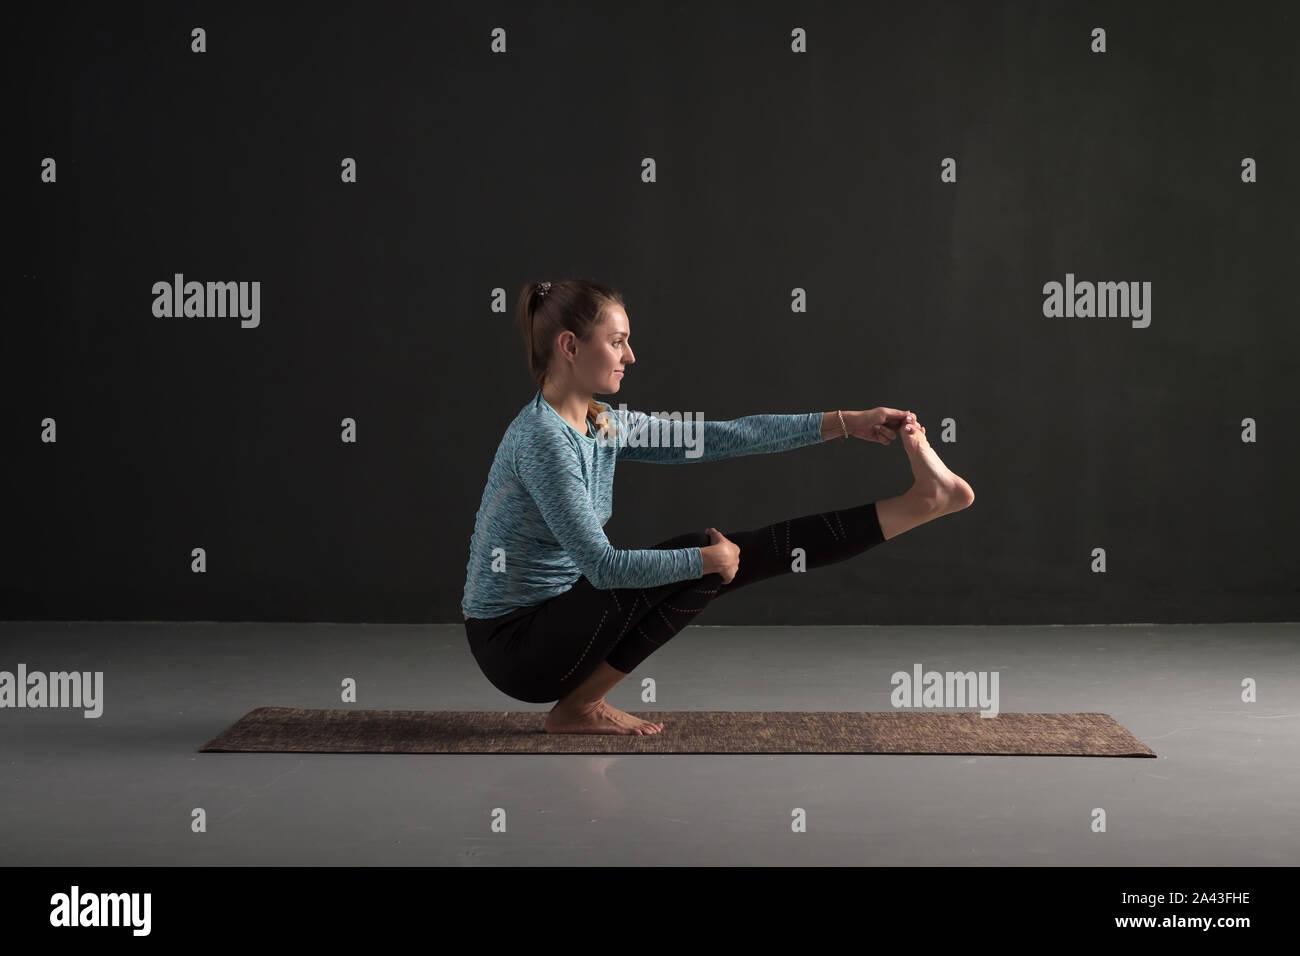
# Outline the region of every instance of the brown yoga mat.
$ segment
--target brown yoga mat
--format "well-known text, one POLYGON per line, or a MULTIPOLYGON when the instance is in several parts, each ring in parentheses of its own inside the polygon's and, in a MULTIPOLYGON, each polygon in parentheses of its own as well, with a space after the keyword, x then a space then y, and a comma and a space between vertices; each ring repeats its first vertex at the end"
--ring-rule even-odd
POLYGON ((630 711, 636 716, 666 725, 654 735, 550 734, 543 731, 544 711, 430 711, 311 709, 263 707, 253 710, 199 749, 204 752, 568 754, 603 753, 647 753, 728 754, 751 753, 861 754, 951 754, 1152 757, 1158 756, 1108 715, 1100 713, 1003 713, 987 719, 976 712, 630 711))

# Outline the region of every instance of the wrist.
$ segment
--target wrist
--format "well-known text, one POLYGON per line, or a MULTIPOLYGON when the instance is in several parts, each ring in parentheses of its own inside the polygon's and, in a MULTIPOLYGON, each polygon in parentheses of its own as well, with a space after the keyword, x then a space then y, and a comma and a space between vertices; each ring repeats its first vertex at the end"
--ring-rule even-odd
POLYGON ((848 422, 847 414, 841 410, 823 412, 821 427, 821 437, 823 441, 831 439, 845 439, 849 436, 847 426, 848 422))

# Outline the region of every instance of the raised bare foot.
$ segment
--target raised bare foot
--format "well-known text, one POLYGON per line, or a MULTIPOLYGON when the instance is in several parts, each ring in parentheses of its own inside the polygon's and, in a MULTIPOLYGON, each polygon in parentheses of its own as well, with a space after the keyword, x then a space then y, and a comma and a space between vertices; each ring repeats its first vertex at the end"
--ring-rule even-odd
POLYGON ((925 427, 913 420, 910 434, 905 428, 898 431, 913 470, 914 484, 910 490, 934 504, 940 514, 950 513, 970 506, 974 500, 973 490, 967 482, 947 468, 928 441, 925 427))
POLYGON ((549 712, 543 725, 547 733, 597 733, 643 735, 655 734, 662 730, 664 724, 643 720, 612 706, 602 699, 593 707, 589 707, 584 711, 561 709, 558 704, 549 712))

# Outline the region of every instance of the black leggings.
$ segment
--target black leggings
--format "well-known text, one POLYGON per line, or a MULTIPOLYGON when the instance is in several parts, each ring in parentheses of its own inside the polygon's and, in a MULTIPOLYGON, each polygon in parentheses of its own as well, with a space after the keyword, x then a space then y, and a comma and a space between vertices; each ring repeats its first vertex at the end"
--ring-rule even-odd
MULTIPOLYGON (((733 579, 725 585, 719 573, 648 588, 597 589, 582 575, 569 590, 540 604, 490 619, 469 619, 465 623, 470 648, 483 674, 504 694, 527 703, 559 701, 587 678, 602 660, 620 672, 628 673, 682 629, 716 597, 775 575, 819 568, 851 558, 884 541, 875 502, 857 507, 803 516, 749 531, 721 532, 740 548, 739 567, 733 579)), ((706 532, 691 532, 652 546, 657 549, 709 546, 706 532)))

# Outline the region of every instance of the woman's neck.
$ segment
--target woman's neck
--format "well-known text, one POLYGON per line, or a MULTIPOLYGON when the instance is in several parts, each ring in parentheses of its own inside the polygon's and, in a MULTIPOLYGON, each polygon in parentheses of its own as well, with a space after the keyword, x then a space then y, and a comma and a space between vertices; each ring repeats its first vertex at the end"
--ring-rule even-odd
POLYGON ((558 414, 581 434, 589 434, 587 423, 587 416, 591 397, 575 392, 570 392, 563 394, 554 394, 558 390, 543 388, 542 393, 543 400, 547 401, 558 414))

